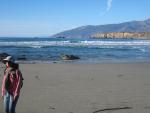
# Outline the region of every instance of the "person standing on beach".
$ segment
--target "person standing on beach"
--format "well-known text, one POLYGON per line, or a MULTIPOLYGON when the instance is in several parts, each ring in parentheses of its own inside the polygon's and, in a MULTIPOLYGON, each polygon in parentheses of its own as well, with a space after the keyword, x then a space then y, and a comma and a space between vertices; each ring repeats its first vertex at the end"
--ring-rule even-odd
POLYGON ((19 69, 19 64, 16 64, 13 58, 11 57, 13 56, 7 56, 4 60, 3 58, 3 62, 6 66, 6 69, 4 71, 4 75, 2 85, 2 90, 1 101, 2 99, 4 103, 4 107, 5 113, 16 113, 15 110, 19 97, 20 93, 20 89, 22 88, 23 83, 23 79, 21 71, 19 69))

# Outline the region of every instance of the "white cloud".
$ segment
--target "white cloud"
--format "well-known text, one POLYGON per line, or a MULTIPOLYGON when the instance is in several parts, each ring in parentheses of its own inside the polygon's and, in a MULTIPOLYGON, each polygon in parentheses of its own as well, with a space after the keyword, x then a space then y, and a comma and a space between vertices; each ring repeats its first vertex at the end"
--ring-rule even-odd
POLYGON ((100 16, 104 16, 105 15, 111 10, 112 6, 112 4, 113 0, 107 0, 107 9, 103 12, 100 13, 100 16))
POLYGON ((110 10, 112 6, 112 0, 107 0, 107 12, 110 11, 110 10))

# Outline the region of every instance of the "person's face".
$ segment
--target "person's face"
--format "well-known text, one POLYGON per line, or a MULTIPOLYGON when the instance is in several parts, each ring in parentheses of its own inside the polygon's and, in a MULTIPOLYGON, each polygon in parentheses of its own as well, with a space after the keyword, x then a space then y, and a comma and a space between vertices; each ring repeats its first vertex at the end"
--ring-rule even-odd
POLYGON ((9 67, 9 63, 7 62, 5 63, 6 67, 9 67))

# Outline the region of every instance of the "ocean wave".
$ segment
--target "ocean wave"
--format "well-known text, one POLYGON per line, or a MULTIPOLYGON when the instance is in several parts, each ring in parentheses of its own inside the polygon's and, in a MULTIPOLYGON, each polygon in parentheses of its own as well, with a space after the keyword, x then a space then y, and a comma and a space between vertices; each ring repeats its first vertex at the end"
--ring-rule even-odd
POLYGON ((10 46, 25 47, 39 48, 43 47, 56 46, 150 46, 150 40, 145 40, 129 41, 78 41, 74 42, 67 40, 69 41, 32 41, 16 42, 18 41, 14 42, 0 42, 0 46, 10 46))

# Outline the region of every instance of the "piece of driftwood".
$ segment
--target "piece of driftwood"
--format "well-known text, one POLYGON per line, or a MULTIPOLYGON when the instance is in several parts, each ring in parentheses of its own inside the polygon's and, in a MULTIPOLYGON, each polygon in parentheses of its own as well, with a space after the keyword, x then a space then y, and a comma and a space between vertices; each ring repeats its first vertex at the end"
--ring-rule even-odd
POLYGON ((115 108, 107 108, 98 110, 93 112, 94 113, 96 113, 104 111, 108 111, 119 110, 128 109, 132 109, 132 107, 119 107, 115 108))

